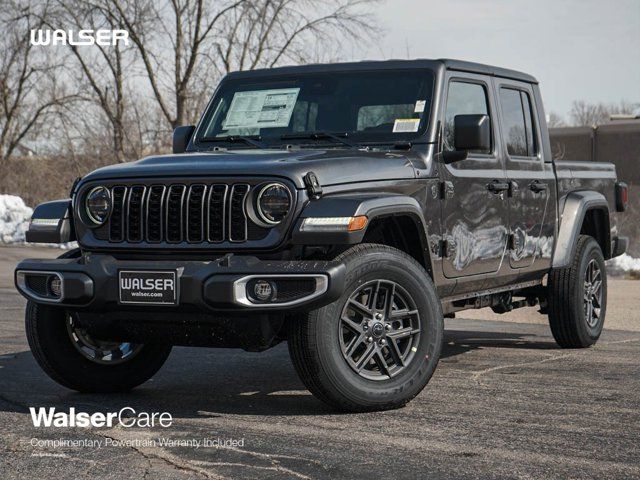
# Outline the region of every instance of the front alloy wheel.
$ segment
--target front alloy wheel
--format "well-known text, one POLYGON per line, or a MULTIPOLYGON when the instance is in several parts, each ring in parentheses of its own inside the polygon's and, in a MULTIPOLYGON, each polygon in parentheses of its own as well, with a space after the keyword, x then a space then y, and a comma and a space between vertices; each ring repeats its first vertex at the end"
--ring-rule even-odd
POLYGON ((374 411, 401 407, 417 395, 428 383, 438 363, 443 335, 443 315, 433 282, 423 267, 412 257, 396 249, 382 245, 364 244, 350 248, 334 260, 344 262, 346 268, 345 287, 343 296, 331 304, 309 313, 289 318, 289 350, 294 365, 303 383, 317 398, 337 409, 347 411, 374 411))
POLYGON ((107 365, 113 365, 125 362, 133 358, 143 349, 144 345, 127 342, 113 342, 100 340, 95 338, 84 329, 76 326, 72 317, 68 314, 67 325, 67 330, 70 338, 74 346, 82 356, 95 363, 107 365))
POLYGON ((377 279, 360 286, 351 294, 342 311, 340 326, 340 337, 342 353, 348 364, 362 377, 373 380, 383 380, 396 376, 412 362, 420 340, 420 315, 414 301, 404 288, 393 281, 377 279))
POLYGON ((27 305, 25 324, 28 341, 32 352, 40 367, 56 382, 68 388, 83 392, 120 392, 129 390, 143 383, 153 376, 165 362, 171 351, 171 344, 137 344, 102 340, 94 337, 87 331, 74 324, 71 315, 63 308, 39 304, 29 301, 27 305))

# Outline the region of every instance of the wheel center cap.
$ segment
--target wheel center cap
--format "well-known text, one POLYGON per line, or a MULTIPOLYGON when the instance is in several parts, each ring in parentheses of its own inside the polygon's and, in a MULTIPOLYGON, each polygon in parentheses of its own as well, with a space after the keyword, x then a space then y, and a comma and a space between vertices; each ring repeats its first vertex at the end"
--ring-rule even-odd
POLYGON ((382 337, 385 331, 385 329, 384 325, 380 322, 375 322, 377 323, 374 323, 371 330, 373 335, 377 338, 378 338, 382 337))

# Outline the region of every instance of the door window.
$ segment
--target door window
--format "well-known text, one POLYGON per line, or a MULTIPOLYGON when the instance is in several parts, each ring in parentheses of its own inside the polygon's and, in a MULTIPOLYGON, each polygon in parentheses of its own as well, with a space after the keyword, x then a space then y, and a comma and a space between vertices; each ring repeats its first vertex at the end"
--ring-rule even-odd
POLYGON ((501 88, 500 93, 500 100, 503 119, 503 130, 507 147, 508 155, 515 156, 533 157, 537 155, 536 146, 529 95, 525 92, 519 90, 508 88, 501 88))
POLYGON ((456 81, 452 81, 449 86, 447 102, 445 114, 444 137, 443 141, 445 150, 450 151, 455 150, 454 137, 454 120, 456 115, 471 114, 482 114, 489 115, 488 101, 485 87, 481 84, 456 81))

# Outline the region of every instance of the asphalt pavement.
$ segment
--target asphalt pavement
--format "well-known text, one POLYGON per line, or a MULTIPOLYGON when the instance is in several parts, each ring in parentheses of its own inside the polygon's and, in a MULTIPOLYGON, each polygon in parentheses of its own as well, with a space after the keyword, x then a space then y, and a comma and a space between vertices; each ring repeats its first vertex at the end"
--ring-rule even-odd
MULTIPOLYGON (((396 479, 457 478, 640 478, 640 310, 628 306, 640 300, 640 282, 610 281, 611 296, 628 291, 625 309, 611 301, 605 331, 595 347, 584 350, 557 349, 542 316, 530 310, 530 323, 519 317, 516 322, 458 318, 447 322, 445 343, 439 367, 426 389, 404 409, 370 414, 341 414, 333 412, 307 392, 295 374, 284 344, 264 353, 175 347, 165 367, 150 381, 128 394, 108 395, 79 394, 60 387, 42 373, 28 349, 23 326, 24 300, 13 290, 11 277, 14 260, 26 255, 24 249, 0 248, 0 479, 36 478, 169 479, 193 478, 396 479), (28 407, 55 407, 57 411, 114 412, 129 406, 137 412, 169 412, 173 419, 171 427, 55 428, 33 427, 28 407)), ((29 256, 55 256, 58 252, 46 251, 29 256)))

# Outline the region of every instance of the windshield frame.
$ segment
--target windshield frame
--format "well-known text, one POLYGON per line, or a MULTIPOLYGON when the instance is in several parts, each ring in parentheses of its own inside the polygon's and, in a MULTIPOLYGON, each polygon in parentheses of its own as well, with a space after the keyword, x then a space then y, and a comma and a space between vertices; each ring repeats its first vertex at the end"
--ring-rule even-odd
MULTIPOLYGON (((330 74, 356 74, 363 75, 379 73, 393 74, 410 73, 416 73, 431 76, 430 92, 425 92, 427 99, 427 107, 422 113, 420 127, 417 132, 382 132, 378 133, 366 132, 348 132, 348 140, 362 147, 373 146, 390 146, 399 143, 421 144, 430 143, 426 137, 432 129, 436 100, 435 95, 439 72, 435 69, 427 66, 408 66, 395 69, 380 68, 344 69, 332 69, 324 71, 313 70, 305 71, 304 67, 295 73, 289 72, 281 72, 276 69, 270 75, 268 70, 262 71, 254 77, 256 82, 250 72, 243 72, 242 76, 237 77, 232 74, 223 78, 214 92, 199 122, 190 143, 190 150, 211 150, 222 147, 226 149, 247 149, 256 147, 246 143, 226 142, 222 140, 213 142, 205 140, 205 134, 210 122, 218 107, 220 95, 230 84, 257 84, 273 82, 278 83, 290 81, 292 77, 309 77, 330 74)), ((267 144, 268 148, 282 148, 291 144, 301 147, 310 147, 317 146, 339 148, 347 148, 344 144, 328 138, 304 139, 283 139, 278 135, 245 135, 267 144)), ((340 135, 344 132, 325 131, 321 132, 340 135)))

